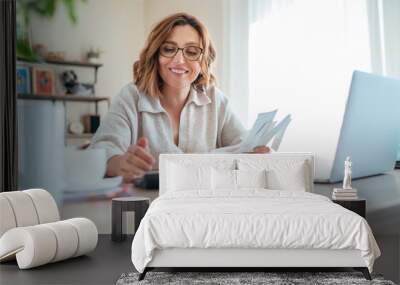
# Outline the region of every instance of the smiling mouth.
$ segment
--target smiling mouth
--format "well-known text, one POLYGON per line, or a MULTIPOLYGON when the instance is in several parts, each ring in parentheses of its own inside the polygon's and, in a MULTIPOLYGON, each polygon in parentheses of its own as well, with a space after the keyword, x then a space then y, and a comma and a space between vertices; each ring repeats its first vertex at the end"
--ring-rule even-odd
POLYGON ((170 68, 169 69, 172 73, 180 75, 188 73, 189 71, 184 69, 170 68))

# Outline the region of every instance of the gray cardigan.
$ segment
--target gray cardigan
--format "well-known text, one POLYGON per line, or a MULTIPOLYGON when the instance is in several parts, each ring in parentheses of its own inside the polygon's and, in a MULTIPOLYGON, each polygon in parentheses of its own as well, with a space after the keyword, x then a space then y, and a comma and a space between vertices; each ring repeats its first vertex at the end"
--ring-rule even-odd
POLYGON ((168 115, 158 99, 139 92, 134 84, 130 83, 125 86, 113 100, 108 112, 102 120, 98 129, 91 142, 91 148, 105 148, 108 159, 115 155, 123 154, 131 144, 135 144, 138 138, 144 136, 148 138, 150 151, 156 160, 156 165, 158 169, 158 157, 160 153, 197 153, 220 152, 232 152, 243 139, 246 133, 245 128, 231 110, 228 99, 216 87, 210 87, 206 92, 197 92, 192 87, 187 102, 181 112, 179 131, 179 141, 178 146, 174 143, 171 125, 168 115))

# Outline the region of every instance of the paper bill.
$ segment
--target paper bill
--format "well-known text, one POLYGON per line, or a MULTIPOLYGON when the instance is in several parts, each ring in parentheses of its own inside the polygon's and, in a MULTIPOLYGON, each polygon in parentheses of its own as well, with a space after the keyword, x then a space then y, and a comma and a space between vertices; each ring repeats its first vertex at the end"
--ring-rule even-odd
POLYGON ((266 131, 266 127, 268 129, 272 122, 277 112, 277 110, 273 110, 273 111, 263 113, 259 113, 256 120, 248 134, 241 144, 239 149, 238 152, 246 152, 248 148, 249 149, 252 149, 252 145, 254 144, 254 138, 258 137, 260 134, 266 131))
POLYGON ((282 140, 285 132, 288 126, 291 121, 291 116, 287 115, 283 120, 278 123, 273 120, 278 110, 274 110, 270 112, 262 113, 258 114, 257 118, 252 128, 249 132, 247 136, 239 146, 236 152, 240 153, 253 151, 254 148, 258 146, 266 145, 273 139, 272 143, 271 148, 276 151, 278 150, 282 140))

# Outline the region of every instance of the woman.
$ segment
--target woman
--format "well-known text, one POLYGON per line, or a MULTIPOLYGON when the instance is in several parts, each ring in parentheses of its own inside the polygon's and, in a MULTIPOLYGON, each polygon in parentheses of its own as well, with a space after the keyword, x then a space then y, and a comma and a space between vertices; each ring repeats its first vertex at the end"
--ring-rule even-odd
MULTIPOLYGON (((223 147, 234 146, 242 141, 245 130, 240 122, 231 111, 228 100, 214 85, 215 79, 211 71, 211 65, 215 58, 215 51, 204 26, 196 17, 183 13, 177 13, 166 18, 156 25, 148 37, 146 44, 134 66, 134 81, 123 88, 118 96, 114 99, 109 111, 102 122, 92 141, 92 147, 106 149, 107 157, 107 176, 123 176, 125 183, 141 177, 148 171, 156 167, 159 153, 199 153, 228 151, 232 149, 223 147)), ((269 153, 269 147, 261 146, 253 150, 257 153, 269 153)))

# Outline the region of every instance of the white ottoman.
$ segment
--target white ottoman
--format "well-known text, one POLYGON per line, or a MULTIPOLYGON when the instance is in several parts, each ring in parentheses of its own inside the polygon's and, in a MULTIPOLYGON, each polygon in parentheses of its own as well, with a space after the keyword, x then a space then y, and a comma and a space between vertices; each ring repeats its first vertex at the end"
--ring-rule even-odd
POLYGON ((55 202, 51 195, 46 191, 42 189, 31 189, 31 190, 8 192, 0 193, 0 262, 17 258, 16 259, 20 269, 26 269, 42 265, 47 263, 54 262, 77 256, 83 255, 95 249, 98 239, 98 233, 95 224, 91 221, 85 218, 75 218, 63 221, 59 221, 59 213, 55 202))

